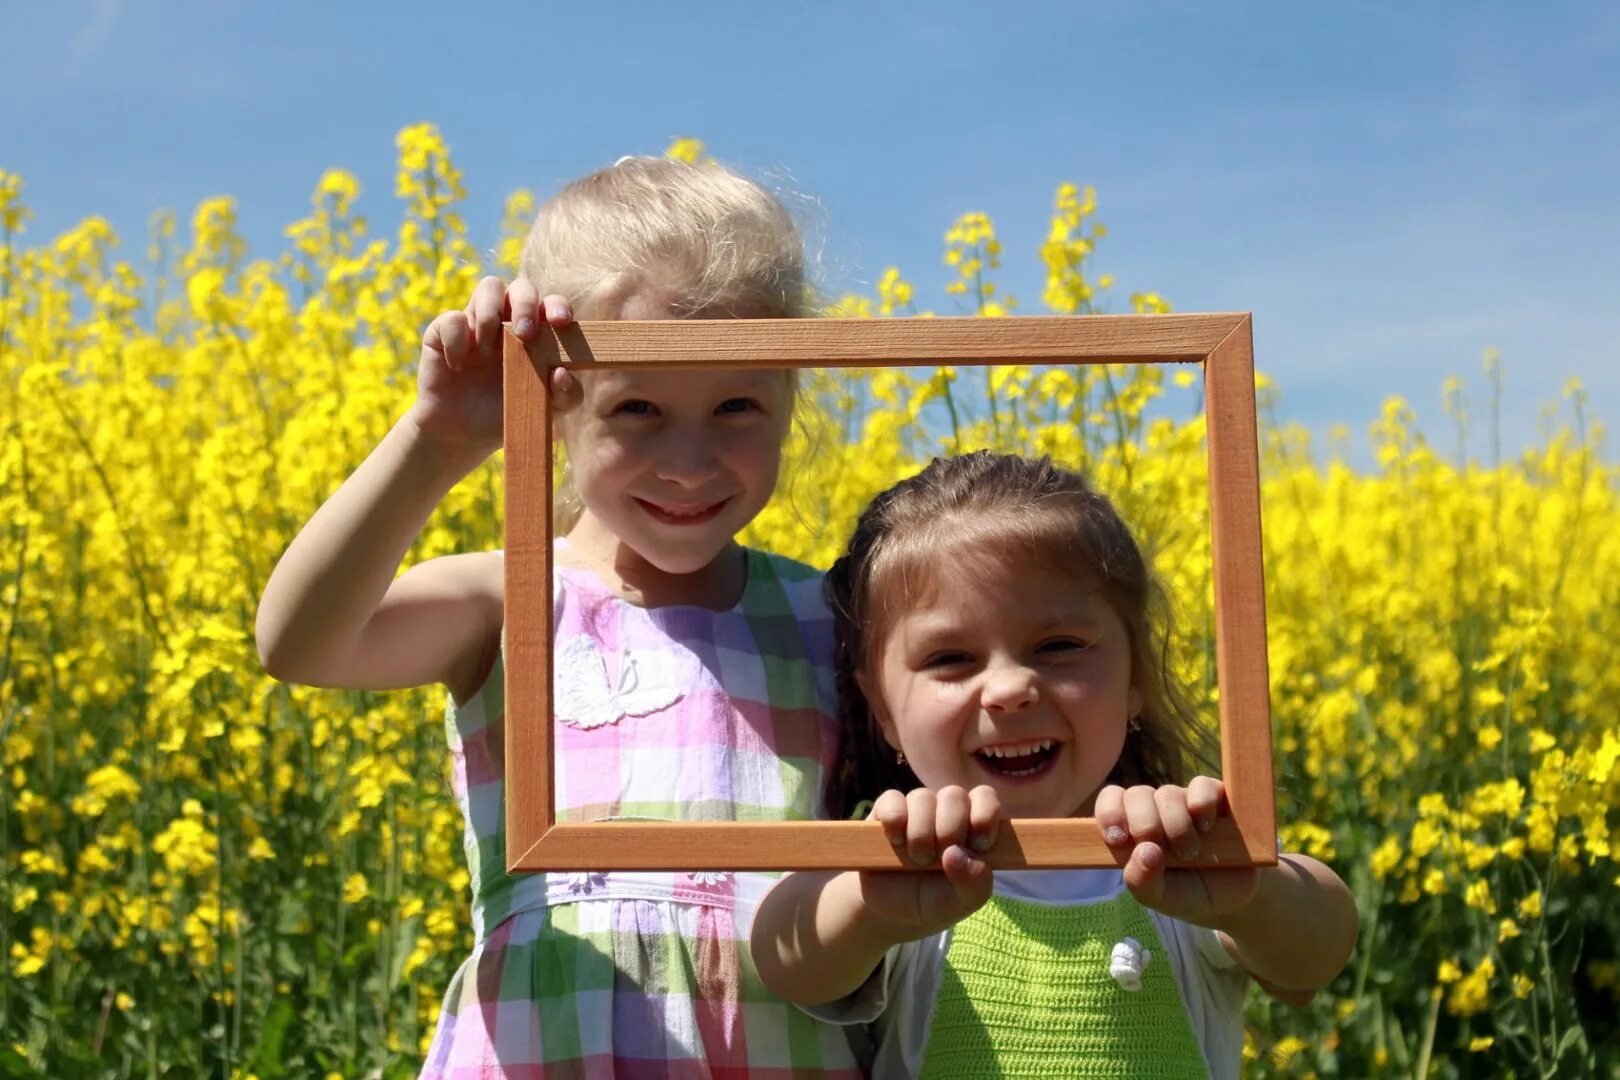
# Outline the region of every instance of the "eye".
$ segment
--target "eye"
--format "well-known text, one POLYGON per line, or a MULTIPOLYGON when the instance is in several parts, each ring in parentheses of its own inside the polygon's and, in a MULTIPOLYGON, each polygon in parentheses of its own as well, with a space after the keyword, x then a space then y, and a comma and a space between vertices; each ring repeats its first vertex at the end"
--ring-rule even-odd
POLYGON ((738 414, 762 410, 758 402, 750 398, 737 397, 728 399, 716 407, 715 414, 738 414))
POLYGON ((1049 656, 1063 656, 1076 654, 1090 648, 1092 643, 1076 637, 1065 636, 1045 640, 1040 643, 1036 650, 1038 654, 1049 656))
POLYGON ((657 414, 657 409, 651 402, 641 399, 630 399, 617 404, 612 411, 612 415, 647 416, 653 416, 657 414))
POLYGON ((948 670, 962 667, 972 662, 972 655, 963 651, 943 650, 928 655, 923 664, 923 670, 948 670))

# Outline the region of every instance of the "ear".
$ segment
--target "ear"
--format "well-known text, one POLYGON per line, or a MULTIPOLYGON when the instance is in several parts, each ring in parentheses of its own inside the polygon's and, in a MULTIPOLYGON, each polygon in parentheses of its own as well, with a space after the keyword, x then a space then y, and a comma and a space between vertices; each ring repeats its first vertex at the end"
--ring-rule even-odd
POLYGON ((1133 683, 1128 693, 1127 710, 1127 720, 1135 720, 1139 718, 1144 706, 1144 696, 1140 688, 1133 683))
POLYGON ((871 681, 865 672, 860 672, 855 675, 856 682, 864 699, 867 703, 869 712, 878 725, 886 741, 893 748, 900 751, 901 747, 893 721, 878 695, 872 692, 871 681))

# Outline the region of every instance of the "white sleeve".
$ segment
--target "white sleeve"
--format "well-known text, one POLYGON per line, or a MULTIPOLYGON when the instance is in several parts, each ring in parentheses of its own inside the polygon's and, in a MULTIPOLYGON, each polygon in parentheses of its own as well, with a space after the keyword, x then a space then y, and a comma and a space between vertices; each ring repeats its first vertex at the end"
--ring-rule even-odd
POLYGON ((875 1051, 869 1074, 876 1080, 911 1080, 919 1074, 925 1054, 933 1010, 943 971, 943 961, 950 937, 949 931, 891 949, 877 972, 857 992, 840 1001, 803 1009, 812 1016, 836 1024, 865 1024, 875 1051))
POLYGON ((1193 1031, 1214 1080, 1235 1080, 1240 1075, 1243 1034, 1243 1010, 1250 979, 1225 948, 1216 932, 1150 912, 1167 952, 1193 1031))
POLYGON ((819 1020, 840 1025, 873 1024, 882 1016, 888 1007, 890 986, 900 970, 909 966, 909 949, 904 945, 889 949, 880 964, 859 988, 845 997, 821 1004, 799 1006, 802 1011, 819 1020))

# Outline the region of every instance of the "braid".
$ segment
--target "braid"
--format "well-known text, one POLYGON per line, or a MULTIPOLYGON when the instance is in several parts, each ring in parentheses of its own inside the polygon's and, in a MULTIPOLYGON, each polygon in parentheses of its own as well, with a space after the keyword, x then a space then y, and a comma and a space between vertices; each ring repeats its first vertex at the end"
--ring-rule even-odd
POLYGON ((862 802, 894 787, 905 792, 922 785, 908 767, 896 761, 896 755, 883 736, 856 678, 863 660, 864 638, 854 613, 853 594, 852 555, 839 557, 823 581, 824 598, 834 617, 836 690, 839 704, 839 747, 837 761, 827 785, 827 808, 834 820, 849 820, 862 802))

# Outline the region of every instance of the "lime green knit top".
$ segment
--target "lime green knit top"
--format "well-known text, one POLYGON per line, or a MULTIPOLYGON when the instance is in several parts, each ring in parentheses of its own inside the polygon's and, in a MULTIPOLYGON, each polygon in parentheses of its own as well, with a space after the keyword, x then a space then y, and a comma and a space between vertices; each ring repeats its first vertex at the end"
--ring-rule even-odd
POLYGON ((1126 892, 1096 904, 1053 906, 996 895, 984 908, 953 928, 921 1073, 924 1078, 980 1077, 1149 1078, 1208 1077, 1208 1070, 1196 1040, 1169 961, 1147 911, 1126 892))

